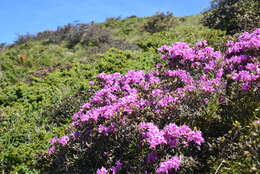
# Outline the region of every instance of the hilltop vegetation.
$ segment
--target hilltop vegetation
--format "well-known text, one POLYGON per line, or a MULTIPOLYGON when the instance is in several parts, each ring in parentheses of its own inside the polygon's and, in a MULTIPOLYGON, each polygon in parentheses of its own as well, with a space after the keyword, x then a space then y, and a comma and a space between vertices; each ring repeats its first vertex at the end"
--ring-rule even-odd
MULTIPOLYGON (((33 174, 46 173, 84 173, 103 172, 114 166, 119 173, 136 173, 153 172, 166 160, 171 158, 177 165, 175 169, 182 173, 216 173, 245 173, 256 172, 259 168, 259 122, 255 122, 259 117, 259 60, 259 30, 250 36, 245 34, 244 38, 240 39, 235 36, 226 34, 243 31, 248 29, 231 30, 224 28, 213 29, 202 25, 201 21, 209 19, 209 14, 184 17, 176 17, 170 13, 159 13, 149 17, 108 18, 104 23, 93 23, 88 24, 74 23, 58 28, 54 31, 46 31, 40 32, 35 35, 21 35, 14 44, 8 45, 0 44, 0 172, 5 173, 28 173, 33 174), (133 82, 128 82, 132 90, 138 90, 138 96, 150 102, 152 98, 154 103, 145 108, 136 105, 131 108, 126 108, 123 104, 121 110, 112 112, 118 117, 109 120, 103 119, 96 123, 90 122, 80 123, 80 127, 71 127, 71 118, 82 109, 82 105, 92 101, 92 105, 83 109, 89 110, 121 102, 120 98, 128 96, 123 89, 118 89, 117 93, 108 94, 100 92, 106 86, 112 87, 116 83, 124 83, 127 79, 133 82), (184 83, 182 77, 170 78, 161 74, 153 75, 153 71, 184 70, 198 83, 202 83, 199 78, 206 74, 207 81, 214 80, 217 70, 224 69, 220 81, 226 85, 207 93, 202 90, 188 91, 187 96, 176 103, 161 104, 161 112, 153 110, 154 105, 158 104, 162 96, 153 99, 152 91, 159 89, 169 96, 176 93, 177 88, 186 88, 188 84, 184 83), (199 134, 200 140, 191 139, 187 141, 190 147, 181 146, 172 148, 157 144, 150 148, 149 141, 143 141, 139 133, 149 134, 149 126, 159 132, 166 128, 170 123, 174 123, 181 128, 185 125, 189 126, 190 133, 199 134), (174 49, 184 52, 189 49, 194 49, 193 57, 200 57, 196 51, 199 41, 207 40, 207 46, 204 41, 199 43, 199 48, 209 60, 198 60, 204 67, 192 68, 178 61, 178 65, 171 65, 171 53, 166 51, 174 49), (232 80, 231 75, 246 71, 251 75, 250 90, 241 90, 241 84, 247 83, 242 79, 232 80), (227 40, 232 40, 236 43, 251 42, 256 46, 249 45, 238 51, 227 53, 228 48, 233 48, 234 45, 225 46, 227 40), (146 81, 147 89, 136 78, 144 79, 148 76, 161 79, 159 84, 146 81), (158 48, 164 45, 169 45, 175 42, 185 42, 191 46, 184 45, 169 47, 165 50, 161 49, 162 53, 158 52, 158 48), (242 62, 226 62, 234 56, 246 56, 251 58, 242 62), (74 140, 66 140, 67 133, 73 133, 77 136, 74 132, 84 135, 74 140), (214 68, 209 70, 202 69, 210 62, 214 64, 214 68), (115 124, 116 133, 110 134, 108 127, 115 124), (146 159, 147 154, 155 155, 147 166, 146 159), (47 151, 51 144, 57 146, 56 151, 49 149, 49 155, 47 151), (222 51, 221 58, 216 62, 218 51, 222 51), (248 70, 244 67, 249 64, 256 66, 248 70), (96 104, 93 100, 96 96, 101 97, 96 104), (234 66, 231 72, 228 68, 229 63, 234 66), (145 122, 143 129, 138 124, 145 122), (111 85, 107 78, 112 78, 111 85), (103 104, 109 101, 114 101, 109 104, 103 104), (118 119, 124 116, 127 120, 118 119), (140 148, 140 141, 144 147, 140 148), (102 156, 103 151, 108 154, 102 156), (166 57, 161 59, 162 54, 166 57), (86 134, 87 130, 92 132, 86 134)), ((186 138, 184 134, 179 137, 182 143, 186 138)), ((257 27, 252 24, 250 30, 257 27)), ((187 57, 180 55, 180 60, 187 57)))
POLYGON ((206 26, 217 29, 226 30, 228 34, 234 34, 240 32, 247 31, 251 31, 255 28, 259 28, 260 26, 259 19, 260 21, 260 12, 259 10, 260 4, 258 0, 212 0, 211 5, 211 9, 208 11, 204 13, 204 17, 202 21, 206 26))

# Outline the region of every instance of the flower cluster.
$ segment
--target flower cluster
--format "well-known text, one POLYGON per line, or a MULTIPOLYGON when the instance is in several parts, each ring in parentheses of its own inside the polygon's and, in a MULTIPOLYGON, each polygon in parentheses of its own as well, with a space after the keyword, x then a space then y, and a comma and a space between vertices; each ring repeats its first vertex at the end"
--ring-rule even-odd
POLYGON ((63 146, 66 146, 68 143, 70 138, 68 138, 70 137, 66 135, 60 138, 56 137, 53 137, 50 141, 51 146, 48 150, 49 155, 50 154, 54 153, 54 152, 56 148, 55 144, 56 145, 59 144, 63 146))
POLYGON ((139 124, 139 128, 141 132, 143 138, 146 140, 150 147, 152 149, 156 148, 159 145, 163 144, 168 145, 172 147, 177 147, 177 146, 182 144, 187 145, 187 143, 193 142, 200 146, 204 141, 204 140, 200 131, 192 131, 188 126, 184 125, 180 126, 180 127, 175 124, 171 123, 172 124, 167 125, 161 130, 155 125, 152 123, 144 123, 144 122, 139 124))
POLYGON ((247 32, 245 32, 239 37, 237 42, 229 41, 228 40, 227 45, 229 48, 227 49, 227 53, 230 54, 244 52, 246 50, 259 50, 260 46, 260 29, 258 28, 251 34, 247 32))
POLYGON ((229 48, 227 49, 226 53, 225 58, 221 65, 225 71, 231 74, 230 78, 234 81, 239 83, 240 88, 246 91, 250 90, 255 84, 259 89, 260 83, 259 84, 260 72, 259 54, 260 48, 260 29, 256 29, 252 34, 250 34, 246 32, 244 33, 239 37, 237 42, 229 41, 227 44, 229 48))
POLYGON ((164 132, 160 130, 159 129, 157 126, 152 123, 140 123, 139 128, 142 134, 142 136, 148 143, 151 149, 152 148, 157 148, 155 147, 161 144, 166 144, 167 142, 164 136, 164 132))
POLYGON ((156 174, 166 174, 173 170, 177 171, 180 167, 181 163, 181 161, 180 157, 175 157, 177 156, 173 157, 172 158, 160 163, 159 166, 160 167, 156 169, 156 174))
POLYGON ((205 41, 198 42, 195 46, 191 48, 185 43, 178 42, 173 44, 172 47, 168 46, 163 46, 157 50, 163 53, 162 58, 167 60, 169 67, 174 69, 179 68, 186 70, 190 72, 195 72, 202 75, 201 77, 203 77, 200 82, 198 81, 201 85, 200 85, 203 90, 209 92, 213 92, 214 90, 213 86, 220 86, 224 87, 225 83, 223 83, 224 80, 229 79, 239 83, 240 88, 246 91, 250 90, 253 84, 257 83, 258 88, 260 85, 259 83, 260 73, 259 52, 260 48, 260 29, 256 29, 252 34, 246 32, 241 35, 236 42, 232 41, 228 41, 227 44, 228 48, 225 54, 221 54, 219 51, 215 51, 211 48, 207 46, 207 42, 205 41), (211 79, 208 78, 213 75, 215 75, 215 77, 211 79), (223 75, 230 75, 231 76, 225 76, 223 75))
MULTIPOLYGON (((155 125, 152 123, 146 123, 144 122, 139 124, 139 128, 143 138, 148 143, 150 148, 154 150, 157 146, 162 145, 167 145, 171 147, 172 148, 182 145, 188 146, 188 144, 192 142, 198 145, 202 145, 200 144, 204 142, 204 139, 200 131, 192 131, 188 126, 184 125, 183 125, 179 127, 175 124, 171 123, 172 124, 167 125, 161 130, 155 125)), ((175 156, 168 160, 160 163, 160 167, 156 170, 156 173, 161 174, 167 173, 171 170, 173 169, 178 170, 181 165, 181 162, 180 157, 175 156)), ((157 160, 157 154, 154 152, 152 152, 147 155, 147 159, 148 163, 151 163, 157 160)))

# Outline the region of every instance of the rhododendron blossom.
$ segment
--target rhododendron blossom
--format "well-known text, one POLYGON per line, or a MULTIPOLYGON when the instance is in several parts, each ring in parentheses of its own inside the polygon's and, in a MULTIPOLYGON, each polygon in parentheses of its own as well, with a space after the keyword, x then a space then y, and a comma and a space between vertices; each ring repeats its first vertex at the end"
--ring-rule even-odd
POLYGON ((163 144, 168 145, 172 147, 175 147, 182 144, 186 144, 186 142, 193 142, 198 145, 202 145, 200 144, 204 142, 204 140, 200 131, 192 131, 188 126, 184 125, 183 125, 179 127, 176 125, 172 123, 168 125, 167 125, 161 130, 156 126, 152 123, 139 123, 139 128, 141 132, 143 137, 147 142, 152 149, 159 145, 163 144))
POLYGON ((181 161, 180 157, 175 157, 177 156, 173 157, 165 161, 160 163, 159 166, 160 167, 156 169, 156 174, 166 174, 173 170, 177 171, 180 167, 181 163, 181 161))
POLYGON ((96 173, 97 174, 108 174, 108 170, 106 168, 102 167, 102 168, 97 170, 96 173))

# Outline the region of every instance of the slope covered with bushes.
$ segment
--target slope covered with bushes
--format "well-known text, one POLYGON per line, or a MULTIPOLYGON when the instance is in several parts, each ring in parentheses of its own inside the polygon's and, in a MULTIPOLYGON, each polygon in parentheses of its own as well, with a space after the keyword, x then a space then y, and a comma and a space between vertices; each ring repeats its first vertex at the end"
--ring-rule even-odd
MULTIPOLYGON (((259 124, 251 122, 258 118, 259 92, 254 79, 249 83, 253 86, 246 92, 240 89, 241 80, 248 79, 239 73, 246 71, 250 74, 256 74, 253 69, 240 69, 232 57, 245 55, 256 58, 246 60, 243 64, 256 64, 259 69, 259 48, 245 47, 238 52, 226 53, 227 48, 224 43, 231 38, 235 41, 235 37, 227 36, 225 31, 211 29, 199 24, 202 15, 178 18, 169 13, 159 13, 153 16, 141 18, 133 16, 124 19, 118 18, 109 18, 103 23, 77 24, 69 24, 54 31, 44 31, 34 35, 21 35, 14 44, 0 47, 0 169, 2 173, 70 173, 92 173, 97 171, 101 173, 109 170, 120 173, 151 172, 175 169, 182 173, 203 171, 212 172, 217 170, 225 172, 239 172, 237 166, 243 171, 254 171, 257 166, 255 162, 258 140, 255 135, 259 132, 259 124), (99 124, 92 122, 80 122, 81 118, 75 115, 107 106, 112 110, 107 111, 108 116, 97 120, 99 124), (191 49, 194 60, 190 59, 187 65, 182 63, 182 59, 186 61, 186 55, 179 55, 177 65, 171 64, 173 50, 177 50, 176 55, 191 49), (161 54, 157 49, 163 45, 168 45, 174 42, 185 42, 191 46, 181 43, 162 48, 164 59, 160 58, 161 54), (213 86, 214 91, 205 91, 201 88, 206 83, 213 86), (217 70, 223 68, 223 73, 217 82, 215 75, 217 70), (180 132, 179 136, 171 137, 172 131, 180 132), (235 67, 232 72, 227 69, 229 63, 235 67), (152 137, 155 133, 161 138, 160 142, 152 137), (240 76, 235 80, 229 78, 236 73, 240 76), (49 139, 53 145, 49 150, 52 155, 45 153, 50 146, 49 139), (190 78, 194 81, 190 84, 182 78, 190 78), (207 47, 204 42, 196 43, 201 40, 208 40, 207 47), (242 163, 241 156, 247 159, 246 163, 242 163), (207 57, 207 60, 200 60, 196 57, 207 57), (199 63, 194 71, 195 59, 199 63), (71 127, 71 119, 72 115, 75 123, 71 127), (183 96, 171 96, 172 94, 181 95, 183 91, 183 96), (201 79, 204 73, 206 82, 201 79), (162 166, 173 165, 167 169, 162 166), (90 136, 83 136, 88 131, 90 136), (172 145, 173 141, 177 142, 176 146, 172 145), (117 91, 108 91, 113 88, 117 91), (64 138, 51 138, 55 136, 64 138), (243 141, 248 141, 244 146, 243 141), (89 101, 91 105, 85 105, 89 101), (219 130, 216 134, 213 130, 219 130), (216 51, 221 50, 222 54, 216 51)), ((249 36, 259 42, 259 30, 249 36)), ((241 42, 248 39, 249 35, 241 38, 241 42)), ((233 48, 239 41, 228 47, 233 48)), ((94 112, 106 112, 104 110, 94 112)))

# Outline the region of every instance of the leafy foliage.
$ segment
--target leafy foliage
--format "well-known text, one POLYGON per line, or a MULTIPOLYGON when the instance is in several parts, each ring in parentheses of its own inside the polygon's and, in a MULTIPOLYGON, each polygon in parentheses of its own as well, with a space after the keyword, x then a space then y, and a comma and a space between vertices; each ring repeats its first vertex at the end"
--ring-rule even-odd
POLYGON ((212 30, 202 26, 198 25, 181 25, 167 31, 164 31, 156 33, 150 36, 147 36, 147 38, 139 41, 138 46, 145 50, 149 50, 151 49, 155 51, 159 46, 169 44, 172 42, 187 42, 191 44, 195 44, 198 41, 203 40, 207 40, 209 44, 210 45, 215 47, 221 49, 220 45, 224 45, 221 43, 227 40, 223 37, 225 36, 225 32, 218 30, 212 30))
POLYGON ((213 0, 211 3, 211 9, 208 11, 204 13, 204 17, 202 21, 204 25, 217 29, 226 30, 228 34, 234 34, 239 32, 248 31, 252 30, 258 27, 260 27, 259 24, 260 17, 259 6, 259 1, 257 0, 213 0))
POLYGON ((153 16, 149 17, 143 27, 143 30, 152 34, 158 32, 167 30, 174 27, 175 24, 176 26, 177 21, 175 17, 174 17, 172 13, 168 12, 167 14, 162 13, 158 13, 153 16))
POLYGON ((259 165, 259 138, 257 137, 259 134, 259 121, 256 121, 246 126, 241 126, 239 122, 235 122, 232 129, 225 136, 219 137, 217 141, 213 143, 215 148, 219 151, 219 155, 212 160, 213 164, 211 171, 217 171, 220 173, 256 173, 260 170, 259 165))

